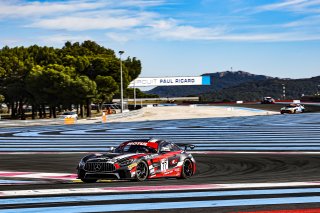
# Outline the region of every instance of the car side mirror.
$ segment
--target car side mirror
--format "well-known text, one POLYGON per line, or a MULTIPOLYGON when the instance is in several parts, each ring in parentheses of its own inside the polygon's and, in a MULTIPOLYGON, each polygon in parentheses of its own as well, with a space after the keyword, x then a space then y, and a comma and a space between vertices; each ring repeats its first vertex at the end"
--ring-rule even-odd
POLYGON ((114 152, 115 148, 116 147, 110 147, 110 151, 113 152, 114 152))

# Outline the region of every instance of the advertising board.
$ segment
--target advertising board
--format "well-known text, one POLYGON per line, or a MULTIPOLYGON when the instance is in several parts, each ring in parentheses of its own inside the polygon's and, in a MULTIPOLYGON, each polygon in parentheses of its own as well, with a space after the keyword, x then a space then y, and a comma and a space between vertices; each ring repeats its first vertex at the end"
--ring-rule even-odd
POLYGON ((160 86, 173 86, 192 85, 209 85, 211 84, 210 80, 210 76, 198 76, 196 77, 170 77, 142 78, 138 78, 131 82, 129 86, 130 87, 141 87, 160 86))

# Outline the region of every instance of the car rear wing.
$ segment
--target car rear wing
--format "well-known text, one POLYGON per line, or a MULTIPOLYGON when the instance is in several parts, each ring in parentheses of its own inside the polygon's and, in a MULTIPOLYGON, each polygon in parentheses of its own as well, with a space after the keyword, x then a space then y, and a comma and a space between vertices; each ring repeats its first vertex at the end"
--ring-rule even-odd
POLYGON ((176 145, 178 145, 180 147, 184 147, 184 150, 187 150, 189 147, 192 151, 195 147, 196 146, 192 144, 182 143, 176 143, 176 145))

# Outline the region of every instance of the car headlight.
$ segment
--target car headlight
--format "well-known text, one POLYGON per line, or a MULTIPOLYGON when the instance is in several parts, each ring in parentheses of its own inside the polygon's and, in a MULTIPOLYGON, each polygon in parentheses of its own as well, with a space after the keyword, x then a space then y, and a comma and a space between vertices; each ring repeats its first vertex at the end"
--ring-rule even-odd
POLYGON ((79 167, 83 167, 85 164, 85 162, 82 158, 79 163, 79 167))
POLYGON ((131 158, 126 158, 128 159, 122 159, 118 161, 119 165, 122 166, 126 166, 130 164, 135 160, 131 158))

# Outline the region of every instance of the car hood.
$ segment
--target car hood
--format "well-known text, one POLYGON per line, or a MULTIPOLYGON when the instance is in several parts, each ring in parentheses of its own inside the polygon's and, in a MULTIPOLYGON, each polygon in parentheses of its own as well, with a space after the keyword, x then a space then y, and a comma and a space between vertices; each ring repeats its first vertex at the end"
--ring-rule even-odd
POLYGON ((297 108, 295 107, 284 107, 280 109, 291 110, 297 108))
POLYGON ((147 155, 148 154, 142 153, 108 153, 104 154, 96 154, 92 155, 86 159, 88 160, 86 161, 101 161, 99 162, 110 161, 115 162, 123 159, 127 159, 130 158, 135 159, 140 158, 147 155))

